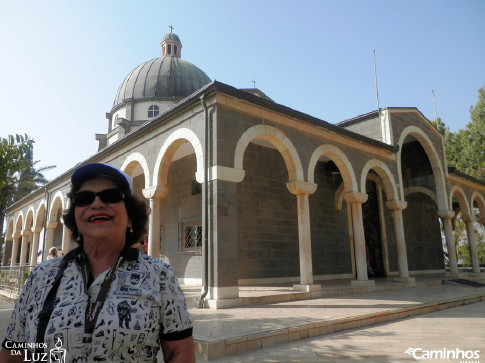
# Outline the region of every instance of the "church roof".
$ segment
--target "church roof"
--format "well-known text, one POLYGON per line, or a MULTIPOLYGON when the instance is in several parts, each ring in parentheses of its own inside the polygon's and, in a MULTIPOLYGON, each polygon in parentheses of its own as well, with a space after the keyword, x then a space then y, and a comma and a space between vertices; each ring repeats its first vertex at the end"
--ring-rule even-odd
POLYGON ((180 99, 186 97, 211 82, 210 78, 200 69, 195 65, 180 58, 180 50, 182 46, 179 37, 173 33, 169 33, 164 38, 162 42, 162 57, 156 58, 143 63, 138 66, 130 72, 124 80, 119 88, 113 103, 113 109, 129 100, 158 99, 180 99))

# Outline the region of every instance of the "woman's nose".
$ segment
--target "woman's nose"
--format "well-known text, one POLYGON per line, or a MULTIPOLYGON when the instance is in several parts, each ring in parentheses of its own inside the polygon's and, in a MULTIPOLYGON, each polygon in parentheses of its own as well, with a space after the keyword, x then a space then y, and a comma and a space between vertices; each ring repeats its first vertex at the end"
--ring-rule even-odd
POLYGON ((91 208, 92 207, 104 206, 105 204, 101 199, 99 196, 100 195, 96 195, 94 200, 91 204, 91 208))

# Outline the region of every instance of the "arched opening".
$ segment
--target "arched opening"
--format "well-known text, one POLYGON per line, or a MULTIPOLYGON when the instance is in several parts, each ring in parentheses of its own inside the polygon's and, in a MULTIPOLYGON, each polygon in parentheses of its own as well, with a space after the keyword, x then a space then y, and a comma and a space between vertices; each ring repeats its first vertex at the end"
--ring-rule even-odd
POLYGON ((352 253, 353 247, 349 239, 349 213, 347 203, 336 206, 336 195, 343 187, 344 181, 342 177, 349 170, 341 170, 332 158, 343 164, 334 154, 320 156, 314 168, 314 181, 317 185, 316 192, 309 197, 313 267, 315 276, 323 278, 327 275, 339 275, 349 277, 353 274, 352 261, 352 253))
POLYGON ((296 197, 289 192, 286 186, 289 179, 286 163, 280 152, 271 141, 260 138, 255 138, 247 146, 244 152, 243 163, 245 174, 243 181, 237 184, 238 228, 238 275, 240 284, 263 282, 267 279, 284 281, 290 279, 297 282, 300 274, 299 267, 298 223, 297 218, 296 197))
POLYGON ((443 248, 438 211, 437 200, 429 196, 438 195, 433 166, 421 141, 417 139, 410 133, 403 141, 401 153, 401 165, 402 181, 407 207, 403 212, 403 217, 406 233, 406 245, 409 269, 418 271, 431 270, 440 270, 444 269, 443 248))
POLYGON ((196 172, 198 168, 197 157, 192 143, 186 139, 174 139, 166 149, 160 164, 160 176, 158 180, 158 185, 168 187, 168 192, 161 202, 160 229, 160 257, 169 261, 178 276, 183 276, 184 283, 201 284, 202 252, 202 190, 201 185, 196 179, 196 172))
POLYGON ((383 199, 385 195, 382 190, 374 180, 368 180, 366 182, 366 193, 368 197, 367 201, 362 206, 363 220, 366 249, 366 259, 368 263, 368 277, 385 277, 387 274, 385 263, 387 259, 385 256, 385 250, 388 244, 384 245, 383 236, 384 229, 382 225, 383 211, 383 199))

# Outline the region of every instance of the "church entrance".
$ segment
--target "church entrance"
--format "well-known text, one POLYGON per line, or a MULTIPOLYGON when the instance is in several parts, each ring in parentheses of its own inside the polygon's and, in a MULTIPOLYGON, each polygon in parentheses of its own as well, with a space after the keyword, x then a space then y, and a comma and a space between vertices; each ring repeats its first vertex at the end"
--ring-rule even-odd
POLYGON ((367 180, 366 185, 366 192, 368 195, 368 201, 362 205, 363 219, 366 248, 368 251, 367 258, 369 259, 371 269, 369 269, 368 274, 369 277, 385 277, 386 273, 384 265, 381 232, 381 224, 379 214, 379 205, 377 189, 375 182, 367 180))

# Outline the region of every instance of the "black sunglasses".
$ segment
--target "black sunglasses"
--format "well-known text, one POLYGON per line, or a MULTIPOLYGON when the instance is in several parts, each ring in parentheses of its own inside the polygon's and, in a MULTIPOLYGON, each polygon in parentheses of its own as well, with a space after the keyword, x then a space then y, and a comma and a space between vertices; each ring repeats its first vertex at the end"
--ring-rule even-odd
POLYGON ((122 191, 116 188, 112 188, 110 189, 106 189, 99 192, 95 192, 87 190, 79 191, 73 194, 73 204, 76 206, 84 206, 92 204, 95 200, 96 196, 99 196, 102 202, 108 204, 118 203, 123 200, 125 196, 122 191))

